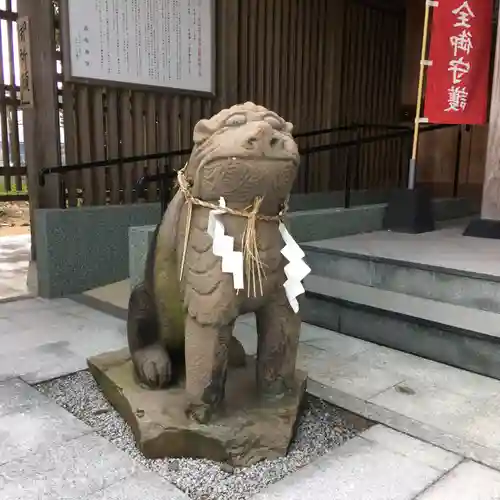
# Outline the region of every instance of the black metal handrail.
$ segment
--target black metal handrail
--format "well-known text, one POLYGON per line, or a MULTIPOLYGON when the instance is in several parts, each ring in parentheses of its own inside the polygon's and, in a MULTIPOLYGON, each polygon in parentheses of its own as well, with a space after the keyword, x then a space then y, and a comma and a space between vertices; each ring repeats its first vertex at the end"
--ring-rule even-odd
MULTIPOLYGON (((401 150, 400 168, 405 170, 404 155, 409 160, 411 156, 412 140, 414 131, 413 127, 393 125, 385 128, 395 130, 394 132, 364 137, 358 131, 355 139, 305 148, 301 149, 300 152, 304 159, 302 166, 306 180, 308 179, 309 161, 312 154, 343 149, 348 149, 354 158, 353 162, 349 156, 346 163, 345 172, 344 199, 344 207, 349 208, 351 204, 351 186, 353 174, 352 163, 354 163, 354 167, 356 174, 355 179, 359 181, 360 150, 362 146, 379 142, 392 140, 396 139, 407 140, 407 152, 403 146, 401 150)), ((420 133, 425 133, 437 130, 457 127, 457 125, 445 124, 435 124, 424 126, 420 128, 420 133)), ((460 157, 456 156, 453 195, 455 198, 457 194, 458 185, 457 181, 458 177, 460 157)), ((459 152, 461 145, 462 135, 459 132, 457 150, 459 152)), ((376 128, 376 125, 364 125, 365 128, 376 128)), ((402 180, 404 175, 401 171, 399 176, 402 180)))
MULTIPOLYGON (((313 154, 347 148, 354 151, 356 173, 358 172, 360 157, 360 148, 364 145, 395 139, 410 139, 413 133, 413 127, 403 125, 385 124, 362 124, 354 123, 349 125, 316 130, 294 134, 295 139, 316 137, 327 134, 352 131, 356 133, 355 139, 351 139, 313 146, 304 147, 299 149, 300 155, 304 158, 303 167, 307 178, 309 167, 309 158, 313 154), (389 132, 375 135, 363 136, 363 131, 369 129, 377 129, 388 130, 389 132)), ((53 174, 61 174, 93 168, 106 167, 153 160, 166 160, 191 154, 191 149, 179 150, 103 160, 60 166, 50 167, 42 169, 39 174, 39 182, 41 186, 45 185, 45 176, 53 174)), ((146 184, 158 182, 160 199, 162 206, 162 213, 166 208, 177 173, 166 164, 164 168, 165 172, 161 173, 158 168, 156 173, 144 175, 136 182, 136 195, 143 198, 146 184)), ((351 160, 346 165, 345 186, 344 190, 345 196, 344 207, 350 207, 351 185, 351 160)), ((453 127, 457 125, 439 124, 420 127, 422 133, 453 127)), ((454 170, 458 171, 459 159, 454 170)), ((461 141, 461 133, 457 140, 461 141)))
MULTIPOLYGON (((39 173, 39 186, 45 186, 45 176, 53 174, 61 174, 93 168, 108 167, 130 163, 142 162, 154 160, 160 160, 187 155, 191 153, 192 148, 179 150, 147 154, 85 162, 67 165, 60 165, 42 168, 39 173)), ((293 135, 295 139, 317 136, 326 134, 347 131, 353 131, 364 128, 386 128, 388 129, 399 128, 407 130, 412 130, 406 127, 388 124, 389 125, 379 124, 362 124, 354 123, 350 125, 329 128, 297 133, 293 135)))

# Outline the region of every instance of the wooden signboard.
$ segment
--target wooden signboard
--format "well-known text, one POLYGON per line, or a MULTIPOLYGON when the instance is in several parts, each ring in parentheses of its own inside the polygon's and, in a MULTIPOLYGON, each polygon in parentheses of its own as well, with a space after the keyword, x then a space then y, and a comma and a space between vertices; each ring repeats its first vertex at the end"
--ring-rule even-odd
POLYGON ((65 0, 61 2, 63 26, 64 54, 64 74, 66 81, 75 81, 91 83, 163 88, 190 92, 214 94, 214 0, 65 0))
POLYGON ((17 19, 18 41, 18 47, 20 67, 20 108, 24 109, 29 108, 33 108, 34 104, 34 99, 32 75, 31 53, 30 40, 30 26, 28 17, 22 17, 17 19))

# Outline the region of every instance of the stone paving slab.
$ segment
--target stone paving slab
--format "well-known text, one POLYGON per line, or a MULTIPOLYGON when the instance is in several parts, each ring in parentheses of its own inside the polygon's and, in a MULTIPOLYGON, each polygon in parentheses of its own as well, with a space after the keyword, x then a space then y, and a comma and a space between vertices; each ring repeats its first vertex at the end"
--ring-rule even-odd
MULTIPOLYGON (((298 366, 309 373, 308 392, 355 413, 479 462, 500 469, 500 381, 462 370, 334 332, 303 324, 299 352, 298 366), (318 338, 318 330, 326 333, 318 338)), ((247 327, 240 333, 251 338, 245 339, 246 345, 256 341, 255 323, 252 317, 248 316, 241 320, 247 327)))
POLYGON ((156 474, 151 472, 141 471, 124 480, 118 482, 104 490, 82 500, 189 500, 188 496, 156 474))
POLYGON ((109 486, 129 476, 139 470, 140 466, 127 455, 119 450, 103 438, 91 434, 76 439, 72 439, 58 445, 49 445, 39 452, 28 456, 20 460, 11 461, 0 468, 0 495, 3 500, 36 500, 40 498, 49 499, 74 499, 91 494, 109 486))
POLYGON ((34 500, 107 499, 132 500, 137 498, 152 500, 188 500, 185 495, 157 475, 149 472, 141 465, 105 439, 94 434, 93 430, 18 378, 0 383, 0 499, 5 500, 34 500))
MULTIPOLYGON (((298 365, 308 369, 310 377, 308 389, 311 393, 349 410, 468 458, 500 469, 500 381, 494 380, 305 324, 302 328, 298 365)), ((37 382, 86 368, 86 358, 91 355, 126 346, 125 322, 68 299, 47 300, 35 298, 0 304, 0 340, 2 347, 0 358, 0 376, 7 379, 17 375, 31 382, 37 382)), ((21 459, 51 444, 56 445, 89 433, 89 429, 65 424, 68 416, 62 409, 54 407, 15 378, 0 384, 0 454, 0 463, 21 459)), ((456 459, 442 451, 414 446, 408 437, 385 430, 372 430, 373 434, 381 433, 382 437, 366 435, 364 441, 375 447, 383 445, 384 453, 394 453, 437 472, 456 459)), ((236 334, 250 354, 256 351, 255 319, 246 315, 237 322, 236 334)))
POLYGON ((0 300, 13 298, 19 296, 25 296, 29 295, 27 287, 27 277, 31 251, 31 238, 29 234, 24 235, 6 236, 0 236, 0 300))
POLYGON ((450 472, 438 482, 421 495, 416 498, 419 500, 498 500, 500 497, 500 472, 488 468, 476 463, 468 461, 461 464, 450 472))
POLYGON ((0 417, 0 465, 36 452, 49 445, 63 442, 91 432, 90 428, 54 403, 47 403, 27 409, 12 412, 0 417))
POLYGON ((414 438, 381 425, 375 425, 363 433, 362 437, 367 440, 377 443, 396 453, 407 457, 413 460, 431 467, 441 472, 448 471, 457 465, 462 459, 462 457, 420 440, 414 438))
MULTIPOLYGON (((344 446, 306 466, 298 472, 273 485, 253 498, 255 500, 412 500, 421 492, 443 476, 443 471, 422 462, 423 456, 420 452, 418 459, 414 459, 406 443, 404 455, 392 450, 384 444, 366 439, 362 435, 347 442, 344 446)), ((425 445, 416 443, 417 450, 425 445)), ((449 465, 441 462, 442 468, 449 465)), ((437 461, 431 460, 434 465, 437 461)))
MULTIPOLYGON (((392 427, 491 466, 500 467, 500 381, 494 380, 323 329, 304 324, 302 328, 298 365, 310 373, 309 389, 314 395, 328 399, 332 403, 386 424, 392 427)), ((126 346, 125 322, 69 299, 48 300, 36 298, 0 304, 0 340, 2 347, 0 358, 0 378, 19 376, 31 383, 42 381, 86 368, 86 357, 126 346)), ((249 354, 256 353, 255 317, 248 315, 237 321, 236 334, 249 354)))
POLYGON ((0 383, 0 417, 12 413, 25 411, 41 405, 50 403, 51 401, 45 396, 19 379, 11 379, 0 383))
POLYGON ((29 382, 34 383, 68 374, 87 368, 87 357, 126 346, 125 322, 68 299, 59 299, 51 301, 37 298, 13 301, 0 304, 0 342, 2 346, 0 353, 0 380, 18 376, 29 382))

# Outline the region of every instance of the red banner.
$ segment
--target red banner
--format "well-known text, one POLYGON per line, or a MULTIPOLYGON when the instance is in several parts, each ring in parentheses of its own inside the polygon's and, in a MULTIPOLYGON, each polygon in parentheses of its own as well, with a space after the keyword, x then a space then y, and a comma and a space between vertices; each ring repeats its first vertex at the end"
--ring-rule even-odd
POLYGON ((454 124, 485 124, 487 117, 487 108, 489 89, 489 76, 492 33, 493 0, 437 0, 437 6, 433 7, 430 50, 428 58, 432 63, 427 69, 427 79, 425 97, 424 117, 433 123, 454 124))

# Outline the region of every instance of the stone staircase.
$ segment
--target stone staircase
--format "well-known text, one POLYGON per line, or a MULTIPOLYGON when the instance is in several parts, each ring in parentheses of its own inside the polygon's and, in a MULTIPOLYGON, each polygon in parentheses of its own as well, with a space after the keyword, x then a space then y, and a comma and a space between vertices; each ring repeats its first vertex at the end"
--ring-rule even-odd
POLYGON ((303 320, 309 323, 494 378, 500 379, 500 242, 461 237, 461 224, 425 235, 398 235, 394 233, 378 232, 303 244, 312 273, 305 280, 306 295, 301 308, 303 320))

